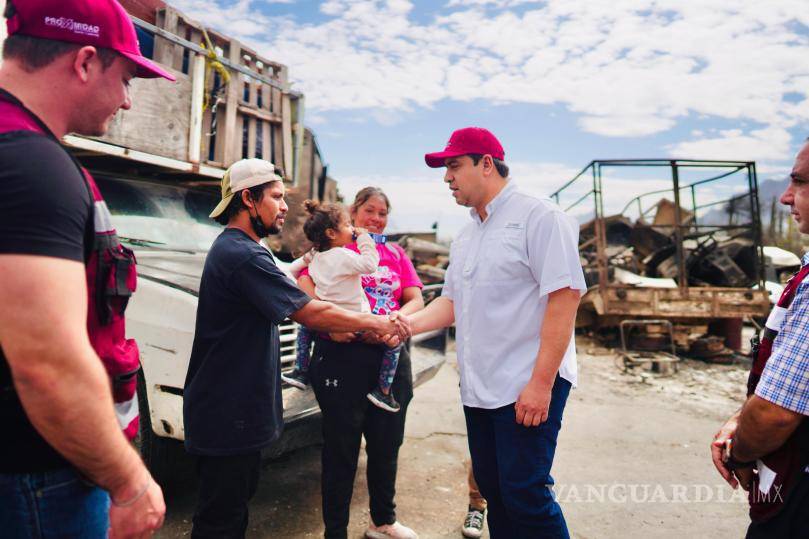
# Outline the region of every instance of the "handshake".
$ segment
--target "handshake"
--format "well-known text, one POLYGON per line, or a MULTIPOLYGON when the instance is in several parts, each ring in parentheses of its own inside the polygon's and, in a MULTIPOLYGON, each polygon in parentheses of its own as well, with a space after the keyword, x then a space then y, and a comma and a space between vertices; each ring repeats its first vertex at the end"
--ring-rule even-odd
POLYGON ((407 316, 397 312, 386 315, 374 315, 375 321, 377 325, 372 330, 384 344, 390 347, 395 347, 402 343, 412 335, 411 325, 407 316))

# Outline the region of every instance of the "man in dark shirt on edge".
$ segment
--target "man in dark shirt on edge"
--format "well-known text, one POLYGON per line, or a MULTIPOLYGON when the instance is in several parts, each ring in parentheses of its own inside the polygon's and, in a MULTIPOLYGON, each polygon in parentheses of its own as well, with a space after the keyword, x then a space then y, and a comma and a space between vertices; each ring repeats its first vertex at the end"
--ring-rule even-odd
POLYGON ((165 510, 162 492, 123 433, 114 409, 109 377, 88 333, 88 286, 88 266, 96 234, 93 201, 89 181, 58 141, 66 134, 102 135, 118 109, 129 109, 128 81, 136 76, 173 78, 140 55, 132 22, 116 0, 7 0, 5 14, 9 36, 3 47, 3 62, 0 72, 0 349, 0 534, 4 537, 107 537, 145 537, 161 526, 165 510))
POLYGON ((248 503, 255 492, 259 476, 261 449, 278 439, 283 427, 280 369, 280 345, 278 324, 288 317, 299 323, 323 332, 349 332, 367 330, 392 339, 407 337, 410 329, 406 319, 351 312, 329 303, 312 299, 298 288, 276 265, 271 253, 258 243, 261 238, 280 232, 287 211, 283 181, 271 163, 258 159, 245 159, 232 165, 222 179, 222 200, 210 215, 227 227, 214 242, 207 256, 201 282, 194 341, 184 392, 185 449, 198 456, 199 498, 193 521, 192 538, 244 537, 248 521, 248 503))

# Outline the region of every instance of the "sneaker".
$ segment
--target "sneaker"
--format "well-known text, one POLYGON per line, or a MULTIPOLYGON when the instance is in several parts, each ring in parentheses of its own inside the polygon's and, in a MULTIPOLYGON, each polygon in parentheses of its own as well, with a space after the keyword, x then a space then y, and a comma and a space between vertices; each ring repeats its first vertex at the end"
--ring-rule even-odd
POLYGON ((468 511, 462 529, 462 534, 464 537, 476 539, 482 537, 486 509, 480 510, 469 506, 468 511))
POLYGON ((373 523, 371 523, 365 533, 365 538, 370 539, 418 539, 418 535, 411 529, 401 524, 398 521, 391 524, 376 527, 373 523))
POLYGON ((392 394, 385 394, 377 387, 372 392, 367 395, 367 398, 376 406, 384 410, 391 412, 398 412, 401 408, 399 404, 395 399, 392 394))
POLYGON ((308 372, 306 371, 302 371, 297 368, 290 372, 281 375, 282 380, 290 385, 299 389, 304 390, 308 388, 310 384, 308 372))

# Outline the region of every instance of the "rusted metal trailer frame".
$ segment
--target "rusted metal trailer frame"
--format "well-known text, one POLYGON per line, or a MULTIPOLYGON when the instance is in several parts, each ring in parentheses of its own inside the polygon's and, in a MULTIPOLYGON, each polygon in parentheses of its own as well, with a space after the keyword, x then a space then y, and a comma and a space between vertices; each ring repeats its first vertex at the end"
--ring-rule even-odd
POLYGON ((743 318, 766 315, 769 309, 768 295, 764 288, 764 260, 755 162, 670 159, 633 159, 629 160, 593 160, 573 178, 550 196, 560 204, 560 195, 577 183, 591 179, 593 188, 563 209, 568 211, 593 198, 595 216, 593 237, 580 241, 580 251, 590 248, 595 244, 598 283, 590 288, 583 299, 577 322, 578 326, 614 327, 627 318, 664 318, 685 323, 707 320, 743 318), (640 217, 646 216, 652 208, 643 209, 642 199, 651 195, 673 194, 674 214, 673 237, 678 268, 677 288, 658 288, 628 285, 609 281, 602 173, 608 167, 662 167, 670 169, 672 187, 641 194, 629 201, 621 214, 636 204, 640 217), (742 288, 689 286, 685 264, 684 240, 720 230, 746 233, 756 244, 758 290, 742 288), (697 204, 696 190, 699 186, 720 180, 736 173, 746 174, 748 192, 730 198, 701 205, 697 204), (749 200, 750 222, 724 225, 699 224, 697 216, 698 210, 745 199, 749 200), (722 173, 684 185, 679 174, 684 169, 722 169, 722 173), (689 223, 683 223, 683 202, 690 205, 693 218, 689 223))

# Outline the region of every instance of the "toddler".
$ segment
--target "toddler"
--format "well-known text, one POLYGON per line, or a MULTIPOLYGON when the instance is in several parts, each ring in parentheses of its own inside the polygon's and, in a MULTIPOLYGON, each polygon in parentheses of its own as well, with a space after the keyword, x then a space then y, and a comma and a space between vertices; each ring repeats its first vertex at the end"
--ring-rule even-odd
MULTIPOLYGON (((308 265, 310 275, 315 285, 315 293, 319 299, 331 302, 351 311, 370 312, 370 305, 361 284, 361 275, 376 272, 379 260, 375 242, 364 229, 353 229, 348 213, 341 205, 308 200, 303 204, 310 215, 304 225, 304 233, 314 246, 314 250, 291 263, 290 270, 295 278, 308 265), (345 247, 356 238, 359 254, 345 247)), ((391 412, 399 412, 400 406, 391 393, 391 387, 398 363, 401 346, 393 348, 385 347, 377 385, 367 396, 374 405, 391 412)), ((282 379, 297 388, 306 389, 309 385, 309 372, 310 350, 314 332, 300 325, 298 332, 295 370, 287 374, 282 374, 282 379)))

